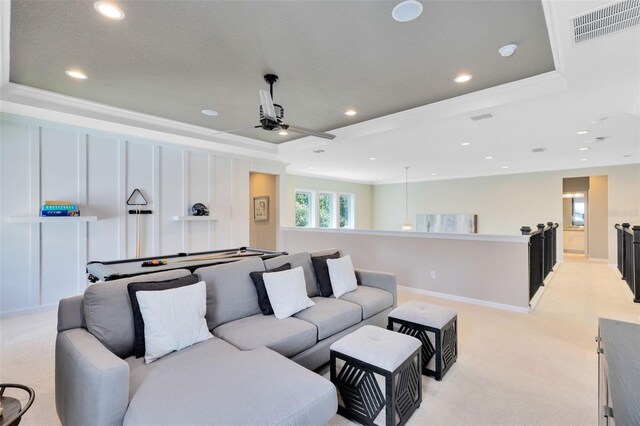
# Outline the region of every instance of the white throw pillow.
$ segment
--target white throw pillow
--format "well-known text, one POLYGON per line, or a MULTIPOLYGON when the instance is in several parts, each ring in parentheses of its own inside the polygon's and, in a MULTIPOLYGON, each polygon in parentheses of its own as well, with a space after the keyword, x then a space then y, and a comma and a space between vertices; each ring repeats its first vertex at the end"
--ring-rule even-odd
POLYGON ((209 331, 205 320, 206 306, 206 288, 204 280, 195 284, 168 290, 156 291, 137 291, 137 297, 144 322, 145 340, 145 363, 148 364, 170 353, 184 348, 213 337, 209 331))
POLYGON ((316 304, 307 295, 304 274, 302 267, 298 267, 293 269, 279 272, 265 273, 263 277, 266 290, 275 315, 279 319, 283 319, 316 304))
POLYGON ((357 283, 355 273, 350 255, 349 255, 336 259, 327 259, 327 263, 329 275, 334 296, 338 298, 349 292, 357 290, 357 283))

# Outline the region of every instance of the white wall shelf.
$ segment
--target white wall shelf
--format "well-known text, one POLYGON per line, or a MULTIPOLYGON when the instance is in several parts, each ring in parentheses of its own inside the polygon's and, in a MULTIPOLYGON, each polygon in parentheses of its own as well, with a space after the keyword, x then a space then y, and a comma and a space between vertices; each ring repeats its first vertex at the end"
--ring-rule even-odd
POLYGON ((174 221, 217 221, 218 219, 217 217, 213 216, 173 216, 172 219, 174 221))
POLYGON ((85 216, 57 217, 23 216, 12 216, 8 218, 8 223, 31 223, 68 222, 97 222, 97 216, 85 216))

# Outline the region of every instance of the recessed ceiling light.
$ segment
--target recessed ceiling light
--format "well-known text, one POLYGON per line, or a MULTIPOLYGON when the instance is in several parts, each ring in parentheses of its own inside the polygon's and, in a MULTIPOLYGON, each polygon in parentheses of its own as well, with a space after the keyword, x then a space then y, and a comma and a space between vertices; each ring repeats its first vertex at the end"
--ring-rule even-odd
POLYGON ((490 160, 493 159, 493 156, 489 156, 485 157, 486 160, 490 160))
POLYGON ((325 150, 323 149, 316 149, 318 150, 314 150, 313 153, 320 154, 325 152, 325 150))
POLYGON ((64 72, 69 76, 76 79, 85 79, 89 78, 85 74, 78 70, 68 70, 64 72))
POLYGON ((210 109, 204 109, 200 111, 202 112, 201 113, 207 116, 217 116, 218 114, 218 112, 214 110, 210 109))
POLYGON ((311 170, 314 170, 314 167, 312 166, 307 169, 311 170))
POLYGON ((471 144, 468 142, 464 142, 460 144, 463 146, 468 146, 471 144))
POLYGON ((587 158, 583 158, 578 161, 585 162, 589 160, 587 158))
POLYGON ((582 147, 578 149, 581 151, 586 151, 590 149, 589 147, 582 147))
POLYGON ((350 109, 346 111, 345 111, 344 115, 349 116, 353 116, 357 114, 357 110, 356 112, 354 109, 350 109))
POLYGON ((431 176, 435 176, 438 174, 434 173, 431 173, 431 176))
POLYGON ((624 154, 623 157, 627 158, 632 157, 632 154, 624 154))
POLYGON ((377 157, 369 157, 369 160, 373 160, 372 161, 377 159, 375 158, 377 157))
POLYGON ((282 130, 278 132, 279 135, 284 136, 288 135, 288 132, 286 130, 282 130))
POLYGON ((94 3, 94 7, 96 11, 97 11, 104 16, 110 19, 115 20, 122 20, 125 16, 124 12, 117 6, 115 4, 103 1, 99 1, 94 3))
POLYGON ((507 169, 510 167, 508 166, 504 165, 506 166, 502 166, 502 169, 507 169))
POLYGON ((472 79, 472 75, 468 74, 461 74, 454 78, 454 82, 458 83, 462 83, 470 81, 472 79))
POLYGON ((399 22, 407 22, 416 19, 422 13, 423 9, 423 5, 419 1, 415 0, 405 0, 395 6, 392 11, 392 15, 393 19, 399 22))
POLYGON ((502 57, 508 57, 512 55, 516 50, 517 46, 516 44, 509 44, 502 47, 498 50, 499 52, 502 57))
POLYGON ((589 133, 589 130, 581 130, 583 131, 578 131, 577 134, 580 135, 586 134, 589 133))

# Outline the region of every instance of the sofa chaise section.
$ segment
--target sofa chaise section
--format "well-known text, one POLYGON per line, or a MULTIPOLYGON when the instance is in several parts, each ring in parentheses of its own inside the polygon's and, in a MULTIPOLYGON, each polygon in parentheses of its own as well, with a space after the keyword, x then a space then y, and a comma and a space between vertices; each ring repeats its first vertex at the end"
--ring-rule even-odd
POLYGON ((221 339, 214 338, 169 355, 146 366, 141 359, 131 358, 127 359, 138 387, 132 397, 124 421, 124 426, 169 425, 313 425, 325 425, 337 411, 337 398, 334 386, 329 381, 264 347, 249 351, 241 351, 221 339))

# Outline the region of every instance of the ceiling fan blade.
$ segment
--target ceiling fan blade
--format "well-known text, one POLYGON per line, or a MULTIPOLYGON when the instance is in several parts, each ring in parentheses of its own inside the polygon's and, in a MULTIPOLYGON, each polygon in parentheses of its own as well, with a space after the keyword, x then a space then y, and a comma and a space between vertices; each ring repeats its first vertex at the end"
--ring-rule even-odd
POLYGON ((272 120, 277 121, 276 113, 275 110, 272 98, 269 92, 263 90, 259 90, 260 97, 261 101, 263 115, 267 118, 272 120))
POLYGON ((221 131, 214 133, 209 136, 212 136, 222 134, 231 134, 245 130, 251 129, 257 127, 261 127, 259 126, 252 126, 254 125, 246 127, 241 128, 233 129, 225 131, 221 131))
POLYGON ((322 138, 326 139, 333 140, 336 136, 332 134, 313 130, 300 127, 292 125, 284 125, 283 123, 282 128, 298 133, 305 134, 322 138))

